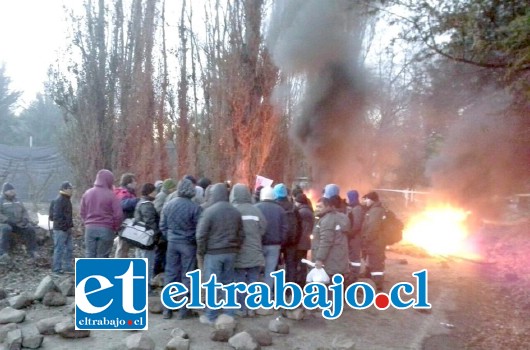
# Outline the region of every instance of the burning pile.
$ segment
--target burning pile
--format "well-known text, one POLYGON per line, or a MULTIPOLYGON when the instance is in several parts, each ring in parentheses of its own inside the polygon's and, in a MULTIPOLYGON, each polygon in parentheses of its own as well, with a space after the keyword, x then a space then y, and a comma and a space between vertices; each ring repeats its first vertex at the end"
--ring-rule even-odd
POLYGON ((470 229, 468 223, 468 219, 470 212, 460 208, 456 208, 448 204, 439 204, 428 207, 423 211, 412 216, 407 223, 403 235, 403 243, 408 243, 423 249, 430 255, 455 256, 466 258, 477 258, 478 255, 470 241, 470 229))

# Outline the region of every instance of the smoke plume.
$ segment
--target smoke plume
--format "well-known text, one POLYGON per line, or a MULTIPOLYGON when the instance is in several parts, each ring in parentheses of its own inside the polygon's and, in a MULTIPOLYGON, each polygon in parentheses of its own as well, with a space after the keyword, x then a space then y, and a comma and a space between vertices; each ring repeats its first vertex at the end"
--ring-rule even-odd
POLYGON ((365 89, 363 81, 363 73, 359 59, 363 29, 366 24, 366 19, 361 19, 355 4, 347 1, 327 1, 311 0, 300 1, 277 2, 272 14, 267 41, 275 62, 281 69, 283 74, 300 77, 305 80, 305 91, 297 110, 291 135, 302 149, 312 168, 313 181, 321 185, 327 182, 352 184, 362 168, 352 149, 352 141, 359 134, 365 110, 365 89))

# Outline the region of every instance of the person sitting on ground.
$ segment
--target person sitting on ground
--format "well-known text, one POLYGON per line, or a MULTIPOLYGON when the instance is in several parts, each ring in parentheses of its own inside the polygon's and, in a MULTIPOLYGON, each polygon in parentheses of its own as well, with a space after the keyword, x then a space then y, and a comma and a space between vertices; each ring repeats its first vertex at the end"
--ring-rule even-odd
POLYGON ((2 188, 2 195, 0 198, 0 261, 5 262, 9 262, 11 258, 9 254, 12 239, 12 235, 15 234, 22 236, 25 242, 27 254, 30 258, 29 263, 34 265, 36 256, 36 244, 35 231, 31 224, 27 210, 22 203, 16 197, 16 192, 14 186, 6 181, 2 188))
POLYGON ((52 273, 59 274, 65 273, 70 274, 74 274, 73 261, 73 248, 72 231, 73 225, 71 196, 73 192, 73 188, 70 182, 66 181, 61 184, 59 194, 57 198, 53 200, 52 204, 53 222, 53 235, 54 247, 52 273))

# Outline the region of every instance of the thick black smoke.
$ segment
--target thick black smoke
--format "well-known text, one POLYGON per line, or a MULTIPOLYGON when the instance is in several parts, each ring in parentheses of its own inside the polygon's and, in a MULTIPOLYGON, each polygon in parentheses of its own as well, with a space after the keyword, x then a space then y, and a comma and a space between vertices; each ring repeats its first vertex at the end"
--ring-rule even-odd
POLYGON ((276 63, 286 75, 302 76, 306 83, 303 97, 298 108, 291 134, 304 152, 312 168, 314 180, 320 184, 328 182, 351 184, 359 180, 363 168, 359 157, 360 149, 353 147, 354 143, 359 144, 362 121, 365 111, 365 92, 363 72, 359 59, 363 28, 366 22, 355 12, 359 10, 351 1, 327 1, 311 0, 300 1, 277 2, 271 18, 268 40, 268 44, 276 63))

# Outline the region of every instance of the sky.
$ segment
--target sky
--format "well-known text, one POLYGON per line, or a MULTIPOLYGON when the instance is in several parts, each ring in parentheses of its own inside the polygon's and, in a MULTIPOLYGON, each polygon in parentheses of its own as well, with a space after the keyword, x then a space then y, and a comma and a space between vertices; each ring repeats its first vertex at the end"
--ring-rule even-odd
MULTIPOLYGON (((6 74, 11 80, 10 89, 20 91, 24 94, 19 100, 20 107, 26 107, 35 97, 37 93, 43 91, 44 83, 47 79, 48 67, 57 59, 57 54, 66 44, 66 30, 65 13, 63 9, 63 3, 67 0, 0 0, 0 64, 5 64, 6 74)), ((79 0, 69 0, 69 2, 82 2, 79 0)))

